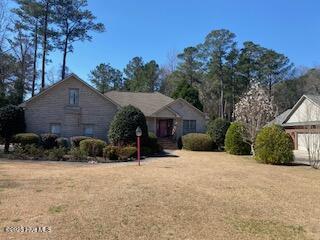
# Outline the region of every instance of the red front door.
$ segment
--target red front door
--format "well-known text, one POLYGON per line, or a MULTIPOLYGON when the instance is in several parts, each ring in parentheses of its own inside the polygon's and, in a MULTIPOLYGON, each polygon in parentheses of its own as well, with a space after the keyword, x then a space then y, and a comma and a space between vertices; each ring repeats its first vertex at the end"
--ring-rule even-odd
POLYGON ((166 120, 159 120, 159 137, 164 137, 168 136, 168 121, 166 120))

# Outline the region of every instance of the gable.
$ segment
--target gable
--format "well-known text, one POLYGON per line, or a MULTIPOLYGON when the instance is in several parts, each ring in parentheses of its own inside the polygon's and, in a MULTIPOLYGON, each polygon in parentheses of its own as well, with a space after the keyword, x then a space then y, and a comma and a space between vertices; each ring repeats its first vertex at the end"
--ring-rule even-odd
POLYGON ((286 123, 296 123, 309 122, 320 121, 320 106, 315 103, 305 96, 304 98, 301 102, 297 107, 293 108, 293 111, 289 116, 285 122, 286 123))
POLYGON ((49 96, 52 100, 52 95, 57 95, 62 96, 68 98, 68 89, 71 88, 79 88, 83 94, 84 92, 89 93, 99 99, 100 102, 102 100, 117 107, 119 107, 119 105, 110 99, 99 92, 88 84, 82 80, 77 76, 75 74, 71 74, 71 75, 60 81, 50 86, 42 91, 38 94, 21 104, 21 106, 27 106, 41 100, 41 99, 45 98, 49 96), (63 91, 63 93, 57 94, 59 91, 63 91))
POLYGON ((205 119, 204 114, 204 113, 199 110, 192 105, 186 101, 182 99, 178 99, 172 103, 168 105, 168 107, 178 114, 184 119, 190 119, 201 118, 205 119))

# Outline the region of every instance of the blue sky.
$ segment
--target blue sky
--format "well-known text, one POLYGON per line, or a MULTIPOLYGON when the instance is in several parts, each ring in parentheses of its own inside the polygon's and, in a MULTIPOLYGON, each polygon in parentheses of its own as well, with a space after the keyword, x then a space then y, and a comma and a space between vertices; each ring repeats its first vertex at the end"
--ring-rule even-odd
MULTIPOLYGON (((106 27, 106 32, 99 34, 94 34, 93 42, 76 43, 74 53, 68 55, 68 65, 71 71, 86 79, 90 71, 98 64, 104 62, 122 70, 131 58, 141 55, 146 62, 154 58, 161 66, 167 62, 167 56, 169 52, 181 52, 183 48, 201 43, 209 32, 215 29, 226 28, 235 33, 240 46, 243 41, 250 40, 269 48, 274 49, 288 56, 296 66, 305 66, 312 67, 320 65, 320 1, 316 0, 238 0, 160 0, 156 1, 146 0, 88 0, 90 9, 106 27)), ((62 53, 51 53, 51 57, 57 71, 57 65, 61 63, 62 53)))

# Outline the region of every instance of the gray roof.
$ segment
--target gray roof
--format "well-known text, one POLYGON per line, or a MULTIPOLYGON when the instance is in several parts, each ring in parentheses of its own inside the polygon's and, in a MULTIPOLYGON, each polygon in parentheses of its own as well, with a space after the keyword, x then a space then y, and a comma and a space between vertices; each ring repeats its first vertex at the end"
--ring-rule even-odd
POLYGON ((267 124, 267 126, 269 126, 273 124, 280 125, 282 125, 285 120, 291 111, 291 109, 289 109, 287 110, 276 117, 274 118, 276 119, 274 119, 267 124))
POLYGON ((162 94, 157 92, 151 93, 133 92, 111 91, 104 94, 106 95, 106 96, 123 107, 123 106, 132 105, 138 108, 143 112, 145 116, 150 116, 154 113, 163 108, 174 101, 175 100, 162 94))

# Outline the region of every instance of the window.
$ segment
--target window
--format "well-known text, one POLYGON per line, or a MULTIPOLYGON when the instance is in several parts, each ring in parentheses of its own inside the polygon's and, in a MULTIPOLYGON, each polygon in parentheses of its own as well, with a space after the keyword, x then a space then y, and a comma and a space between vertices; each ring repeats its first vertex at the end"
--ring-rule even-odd
POLYGON ((53 135, 54 134, 60 135, 61 133, 61 124, 53 123, 54 124, 50 124, 50 131, 53 135))
POLYGON ((191 133, 195 133, 196 131, 196 120, 183 120, 183 134, 191 133))
POLYGON ((69 104, 72 105, 79 105, 79 89, 69 89, 69 104))
POLYGON ((93 135, 93 127, 95 127, 91 124, 87 124, 85 125, 84 126, 84 135, 87 136, 92 137, 93 135))

